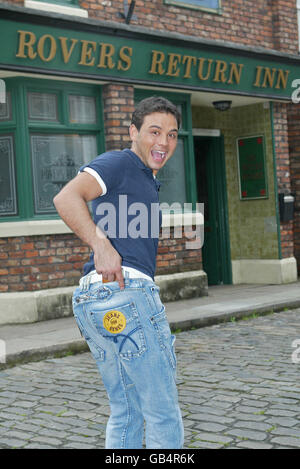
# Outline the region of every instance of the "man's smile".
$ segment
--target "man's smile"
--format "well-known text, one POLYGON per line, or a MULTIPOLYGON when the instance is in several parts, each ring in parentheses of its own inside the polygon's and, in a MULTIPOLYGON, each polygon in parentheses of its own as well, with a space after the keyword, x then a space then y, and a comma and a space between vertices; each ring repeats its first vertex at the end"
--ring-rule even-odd
POLYGON ((152 157, 156 162, 160 162, 164 161, 165 157, 167 156, 167 152, 166 151, 152 150, 151 153, 152 157))

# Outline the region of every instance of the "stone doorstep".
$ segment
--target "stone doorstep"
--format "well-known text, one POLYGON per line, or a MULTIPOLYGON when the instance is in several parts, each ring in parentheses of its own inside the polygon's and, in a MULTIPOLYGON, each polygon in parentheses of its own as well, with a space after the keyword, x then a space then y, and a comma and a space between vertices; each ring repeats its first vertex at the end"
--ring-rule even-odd
MULTIPOLYGON (((72 296, 76 286, 62 288, 50 289, 31 292, 12 292, 0 294, 0 325, 30 323, 34 322, 71 316, 72 314, 72 296)), ((207 275, 204 271, 200 270, 173 274, 156 276, 155 281, 160 288, 160 292, 162 301, 167 302, 199 297, 208 295, 207 275)))

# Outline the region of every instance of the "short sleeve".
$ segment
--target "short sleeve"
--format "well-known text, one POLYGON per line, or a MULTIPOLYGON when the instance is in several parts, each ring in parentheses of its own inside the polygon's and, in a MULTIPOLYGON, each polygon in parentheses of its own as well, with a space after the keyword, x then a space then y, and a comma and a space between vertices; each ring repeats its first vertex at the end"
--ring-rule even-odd
POLYGON ((122 155, 118 152, 108 152, 100 155, 86 165, 80 167, 79 172, 87 172, 93 176, 98 182, 102 190, 102 196, 112 191, 119 185, 121 176, 123 172, 122 168, 123 166, 123 160, 122 155))

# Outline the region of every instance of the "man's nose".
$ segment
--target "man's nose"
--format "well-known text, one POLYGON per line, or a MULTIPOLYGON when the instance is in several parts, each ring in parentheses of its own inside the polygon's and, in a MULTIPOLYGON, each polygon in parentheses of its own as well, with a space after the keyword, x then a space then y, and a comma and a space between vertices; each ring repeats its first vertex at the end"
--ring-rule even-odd
POLYGON ((168 144, 168 135, 166 134, 161 133, 159 139, 159 144, 165 146, 169 145, 168 144))

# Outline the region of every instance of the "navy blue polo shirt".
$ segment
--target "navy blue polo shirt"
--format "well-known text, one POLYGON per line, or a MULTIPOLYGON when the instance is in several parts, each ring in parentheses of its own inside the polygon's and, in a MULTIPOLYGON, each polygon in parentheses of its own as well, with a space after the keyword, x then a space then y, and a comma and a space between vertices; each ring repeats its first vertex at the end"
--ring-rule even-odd
MULTIPOLYGON (((87 171, 97 179, 102 188, 103 194, 92 201, 92 211, 95 224, 105 232, 111 243, 120 255, 122 259, 122 266, 132 267, 150 276, 153 280, 156 267, 156 259, 162 215, 159 209, 159 201, 158 194, 160 183, 153 175, 151 169, 147 167, 137 155, 129 149, 121 151, 111 151, 100 155, 87 165, 81 167, 80 171, 87 171)), ((92 252, 89 262, 84 265, 84 275, 95 269, 94 261, 92 252)))

